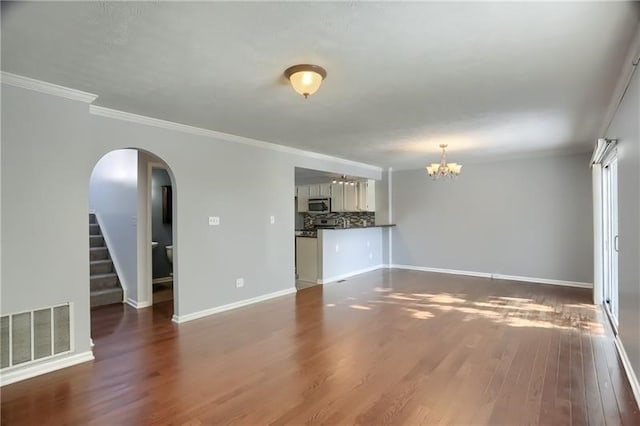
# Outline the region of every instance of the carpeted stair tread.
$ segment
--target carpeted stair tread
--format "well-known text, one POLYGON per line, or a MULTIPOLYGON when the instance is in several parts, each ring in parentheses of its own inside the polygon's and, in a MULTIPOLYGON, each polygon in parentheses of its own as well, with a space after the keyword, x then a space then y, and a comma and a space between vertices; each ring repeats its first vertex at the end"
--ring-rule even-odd
POLYGON ((98 260, 90 260, 90 276, 94 276, 96 275, 110 273, 114 272, 113 265, 111 259, 102 259, 98 260))
POLYGON ((117 278, 117 274, 113 272, 109 272, 111 273, 96 274, 91 276, 91 279, 98 278, 112 277, 117 278))
POLYGON ((100 227, 97 223, 95 224, 90 224, 89 226, 89 230, 90 236, 96 236, 101 235, 101 231, 100 227))
POLYGON ((115 288, 109 288, 100 290, 92 291, 90 296, 91 302, 91 307, 95 307, 105 305, 118 303, 122 303, 123 299, 123 293, 122 288, 119 287, 115 288))
POLYGON ((106 260, 110 258, 109 253, 107 247, 91 247, 90 250, 90 261, 102 260, 106 260))
POLYGON ((120 303, 123 301, 123 291, 112 261, 108 248, 95 214, 89 213, 89 232, 90 288, 91 307, 120 303))
POLYGON ((104 237, 101 235, 90 235, 89 237, 90 243, 90 247, 100 247, 105 246, 104 237))
POLYGON ((105 274, 99 274, 90 276, 90 292, 101 290, 108 288, 120 288, 119 280, 115 273, 109 273, 105 274))

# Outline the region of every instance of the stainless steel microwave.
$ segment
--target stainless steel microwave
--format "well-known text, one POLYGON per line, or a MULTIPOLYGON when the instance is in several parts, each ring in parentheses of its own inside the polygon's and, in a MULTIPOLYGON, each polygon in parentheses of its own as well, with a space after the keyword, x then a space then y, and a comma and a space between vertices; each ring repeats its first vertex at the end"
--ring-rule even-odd
POLYGON ((331 210, 331 198, 310 198, 308 201, 308 212, 313 213, 329 213, 331 210))

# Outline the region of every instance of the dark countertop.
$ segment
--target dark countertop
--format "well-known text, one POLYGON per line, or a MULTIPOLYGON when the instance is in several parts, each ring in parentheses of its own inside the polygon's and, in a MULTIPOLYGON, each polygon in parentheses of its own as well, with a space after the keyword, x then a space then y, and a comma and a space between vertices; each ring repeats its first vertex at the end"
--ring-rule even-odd
POLYGON ((319 228, 317 229, 319 230, 323 229, 334 230, 339 230, 360 229, 370 228, 385 227, 393 227, 397 225, 395 224, 374 224, 376 225, 359 226, 339 227, 319 228))
POLYGON ((396 224, 374 224, 376 225, 360 226, 352 226, 344 228, 342 227, 326 227, 313 229, 299 230, 297 228, 296 232, 301 232, 301 231, 306 233, 306 235, 296 235, 296 237, 303 238, 317 238, 317 231, 322 230, 349 230, 354 229, 377 228, 384 228, 396 226, 396 224))

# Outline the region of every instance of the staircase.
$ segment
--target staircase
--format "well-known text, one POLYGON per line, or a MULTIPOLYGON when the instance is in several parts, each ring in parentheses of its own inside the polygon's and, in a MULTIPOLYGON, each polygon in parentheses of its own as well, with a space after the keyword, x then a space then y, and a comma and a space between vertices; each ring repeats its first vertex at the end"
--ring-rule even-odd
POLYGON ((107 247, 95 214, 89 214, 90 264, 90 307, 95 307, 123 302, 123 291, 116 273, 107 247))

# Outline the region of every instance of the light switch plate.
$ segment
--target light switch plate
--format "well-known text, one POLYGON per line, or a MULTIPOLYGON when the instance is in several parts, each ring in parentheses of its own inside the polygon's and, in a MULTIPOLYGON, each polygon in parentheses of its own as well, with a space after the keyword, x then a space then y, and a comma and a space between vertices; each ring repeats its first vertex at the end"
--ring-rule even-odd
POLYGON ((275 224, 275 216, 271 215, 273 216, 270 216, 270 222, 271 224, 275 224))
POLYGON ((244 287, 244 280, 243 278, 239 278, 237 279, 236 280, 236 288, 239 288, 244 287))
POLYGON ((209 217, 209 225, 212 226, 216 226, 220 225, 220 219, 219 217, 211 216, 213 217, 209 217))

